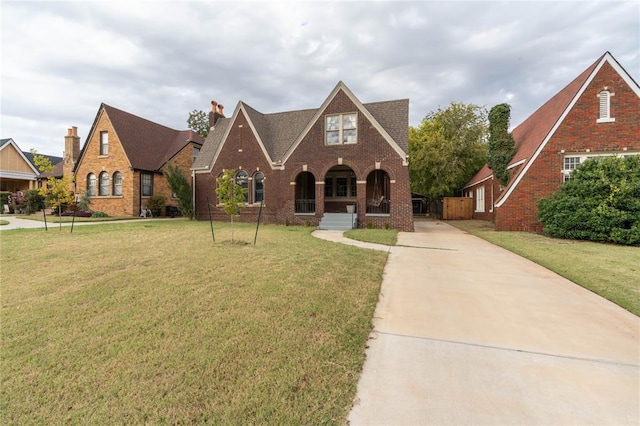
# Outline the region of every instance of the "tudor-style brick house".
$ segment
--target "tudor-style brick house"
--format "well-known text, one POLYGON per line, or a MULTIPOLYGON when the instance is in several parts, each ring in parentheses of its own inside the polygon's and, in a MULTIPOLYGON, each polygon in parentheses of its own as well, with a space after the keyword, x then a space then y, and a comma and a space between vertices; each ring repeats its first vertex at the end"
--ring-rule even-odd
POLYGON ((187 176, 202 145, 203 138, 191 130, 181 131, 175 130, 102 103, 82 149, 79 153, 79 139, 76 128, 69 129, 69 133, 65 138, 64 175, 74 174, 74 192, 79 195, 88 192, 91 198, 91 210, 102 211, 112 216, 138 216, 147 199, 152 195, 161 194, 165 196, 168 206, 177 206, 177 201, 174 197, 162 172, 169 163, 179 166, 187 176))
POLYGON ((500 186, 489 168, 485 165, 465 186, 465 195, 474 198, 474 219, 495 221, 495 230, 540 232, 542 227, 537 218, 537 202, 558 190, 563 182, 570 178, 571 171, 580 163, 594 157, 640 155, 640 87, 610 53, 606 53, 512 131, 517 151, 509 163, 510 179, 506 187, 500 186))
POLYGON ((388 226, 404 231, 413 231, 413 216, 407 163, 408 139, 408 99, 362 104, 344 83, 339 82, 319 108, 286 112, 262 114, 241 101, 230 118, 210 114, 213 126, 193 167, 196 216, 200 219, 208 219, 208 203, 215 218, 219 220, 225 217, 218 204, 216 195, 217 179, 225 169, 235 170, 237 182, 248 190, 245 207, 241 211, 240 220, 256 221, 260 206, 264 201, 262 219, 269 223, 311 224, 317 226, 331 214, 344 213, 353 208, 352 225, 380 227, 388 226))

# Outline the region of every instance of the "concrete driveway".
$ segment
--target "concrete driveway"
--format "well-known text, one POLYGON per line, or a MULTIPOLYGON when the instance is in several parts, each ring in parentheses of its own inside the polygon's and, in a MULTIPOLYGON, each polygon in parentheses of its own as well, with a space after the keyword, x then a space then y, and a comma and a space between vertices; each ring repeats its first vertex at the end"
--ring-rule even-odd
POLYGON ((391 249, 385 271, 366 360, 353 407, 348 417, 349 425, 483 424, 488 425, 534 424, 558 425, 611 424, 640 424, 640 318, 536 264, 441 222, 416 222, 416 233, 399 233, 398 246, 391 249))

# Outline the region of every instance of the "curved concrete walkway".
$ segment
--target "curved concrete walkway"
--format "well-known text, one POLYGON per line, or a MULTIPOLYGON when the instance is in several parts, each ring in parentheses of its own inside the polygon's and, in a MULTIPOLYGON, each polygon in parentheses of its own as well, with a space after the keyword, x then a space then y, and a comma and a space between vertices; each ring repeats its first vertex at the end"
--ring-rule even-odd
MULTIPOLYGON (((353 407, 348 417, 349 425, 483 424, 487 425, 524 424, 567 425, 640 424, 640 318, 536 264, 442 222, 416 222, 416 233, 399 233, 398 246, 389 249, 384 246, 368 247, 391 251, 385 269, 366 359, 353 407)), ((347 239, 335 233, 316 231, 315 236, 342 243, 347 239)))

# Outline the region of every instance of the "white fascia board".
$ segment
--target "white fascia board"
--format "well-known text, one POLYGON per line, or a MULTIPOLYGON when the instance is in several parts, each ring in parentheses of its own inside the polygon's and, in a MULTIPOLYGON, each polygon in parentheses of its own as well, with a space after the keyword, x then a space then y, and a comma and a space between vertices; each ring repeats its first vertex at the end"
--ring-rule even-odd
POLYGON ((273 170, 280 167, 274 163, 269 154, 263 142, 252 121, 243 104, 241 103, 240 108, 244 114, 251 129, 265 157, 273 170))
POLYGON ((9 145, 13 146, 15 150, 18 154, 23 160, 33 171, 36 175, 39 175, 40 173, 37 169, 26 157, 18 146, 16 142, 11 138, 9 138, 8 142, 3 145, 0 149, 0 150, 4 150, 9 145))
POLYGON ((531 166, 545 147, 548 142, 553 136, 558 128, 583 94, 586 89, 602 67, 605 62, 609 62, 617 71, 621 69, 623 74, 626 74, 618 64, 616 68, 615 62, 609 53, 605 54, 600 62, 585 81, 572 100, 563 112, 552 128, 534 153, 514 182, 508 187, 507 191, 504 195, 495 205, 495 207, 501 207, 506 201, 528 171, 531 166))
POLYGON ((18 172, 2 170, 1 172, 0 170, 0 178, 7 179, 27 180, 32 181, 36 181, 37 177, 33 174, 26 172, 18 172))
POLYGON ((479 184, 491 179, 493 179, 493 174, 490 175, 477 181, 475 181, 463 187, 463 189, 465 189, 479 184))
POLYGON ((507 169, 508 170, 512 169, 520 165, 525 163, 527 161, 526 157, 525 159, 520 160, 508 166, 507 169))

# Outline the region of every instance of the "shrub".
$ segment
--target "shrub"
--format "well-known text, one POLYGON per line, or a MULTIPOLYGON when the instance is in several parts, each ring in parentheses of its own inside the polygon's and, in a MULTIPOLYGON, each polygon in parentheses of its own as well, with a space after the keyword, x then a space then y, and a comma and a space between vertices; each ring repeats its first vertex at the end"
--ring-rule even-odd
POLYGON ((40 193, 38 189, 31 189, 24 192, 23 204, 26 214, 32 214, 44 208, 45 206, 45 198, 40 193))
POLYGON ((162 210, 166 204, 166 197, 161 194, 157 194, 149 197, 146 201, 146 205, 148 209, 152 212, 153 216, 160 216, 162 210))
POLYGON ((108 217, 110 216, 106 213, 101 211, 96 211, 91 214, 91 217, 97 218, 101 218, 108 217))
POLYGON ((538 204, 538 218, 543 225, 543 232, 554 237, 633 245, 640 245, 640 155, 621 158, 611 157, 589 160, 579 165, 574 171, 571 179, 561 186, 561 190, 549 198, 541 199, 538 204))

